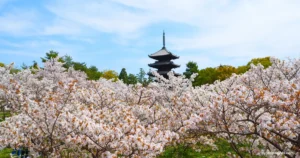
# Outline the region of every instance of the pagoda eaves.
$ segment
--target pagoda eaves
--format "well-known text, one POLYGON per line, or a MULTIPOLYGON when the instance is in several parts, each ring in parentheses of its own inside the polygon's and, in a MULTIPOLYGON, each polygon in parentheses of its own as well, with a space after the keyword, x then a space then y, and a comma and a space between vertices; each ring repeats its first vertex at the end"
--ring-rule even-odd
POLYGON ((156 68, 160 68, 161 66, 165 66, 167 68, 176 68, 181 66, 173 63, 175 62, 169 61, 160 61, 162 62, 156 61, 155 63, 149 64, 147 65, 150 67, 156 68))
MULTIPOLYGON (((168 75, 167 74, 171 71, 173 72, 175 76, 180 76, 180 74, 176 73, 171 69, 179 67, 181 66, 176 64, 170 60, 177 59, 180 57, 175 55, 174 55, 169 51, 166 49, 165 44, 165 33, 163 33, 163 47, 158 51, 150 55, 147 55, 151 58, 156 60, 158 60, 153 63, 147 65, 150 67, 155 68, 157 69, 157 73, 163 76, 163 77, 168 79, 168 75)), ((148 75, 154 77, 156 77, 150 72, 149 71, 148 75)))
POLYGON ((180 57, 175 55, 174 55, 164 47, 163 48, 155 53, 154 53, 150 55, 147 55, 151 58, 157 60, 165 60, 163 59, 168 60, 177 59, 180 57))
MULTIPOLYGON (((167 74, 171 71, 157 71, 157 73, 158 73, 166 78, 167 78, 167 74)), ((179 76, 182 75, 173 71, 175 77, 176 76, 179 76)), ((152 77, 156 77, 150 72, 147 74, 152 77)))

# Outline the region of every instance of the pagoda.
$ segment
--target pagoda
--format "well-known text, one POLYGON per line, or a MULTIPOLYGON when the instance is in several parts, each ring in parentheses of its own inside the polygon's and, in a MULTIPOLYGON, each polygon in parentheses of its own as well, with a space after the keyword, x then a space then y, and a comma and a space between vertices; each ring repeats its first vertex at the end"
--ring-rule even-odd
MULTIPOLYGON (((164 78, 168 79, 168 77, 167 73, 171 71, 173 68, 177 68, 181 66, 176 64, 171 60, 177 59, 180 57, 173 54, 169 51, 166 49, 165 44, 165 34, 163 31, 163 47, 158 51, 150 55, 147 55, 151 58, 156 60, 158 60, 151 64, 148 64, 149 67, 156 68, 158 73, 164 77, 164 78)), ((152 77, 154 77, 154 75, 150 72, 147 74, 152 77)), ((179 76, 180 74, 174 72, 175 77, 176 76, 179 76)))

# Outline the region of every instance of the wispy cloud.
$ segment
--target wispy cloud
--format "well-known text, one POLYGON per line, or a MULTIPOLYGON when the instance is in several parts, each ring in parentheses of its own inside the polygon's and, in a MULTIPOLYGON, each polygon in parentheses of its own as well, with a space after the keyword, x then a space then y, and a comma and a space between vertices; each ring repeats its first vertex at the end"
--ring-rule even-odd
POLYGON ((114 3, 107 1, 92 1, 88 0, 86 1, 79 1, 75 3, 72 1, 57 1, 47 6, 48 9, 54 14, 67 22, 67 23, 72 22, 80 26, 84 26, 91 29, 102 32, 115 33, 122 35, 136 32, 139 29, 144 26, 148 23, 147 19, 143 18, 143 16, 127 10, 120 6, 114 3))
POLYGON ((5 14, 0 15, 0 22, 1 28, 0 26, 0 31, 3 35, 3 33, 11 35, 15 35, 18 36, 27 34, 30 31, 34 31, 34 30, 36 27, 36 13, 35 13, 31 11, 23 10, 24 11, 16 10, 12 10, 14 11, 3 13, 5 14))
POLYGON ((18 52, 22 49, 30 54, 33 49, 43 52, 50 49, 57 49, 65 54, 73 54, 75 58, 81 60, 85 59, 92 65, 105 68, 110 67, 115 68, 127 66, 131 70, 138 69, 134 66, 147 68, 147 64, 153 60, 147 59, 147 55, 161 48, 161 38, 159 34, 163 29, 167 28, 167 48, 181 57, 176 62, 183 66, 177 71, 185 71, 185 64, 189 61, 196 61, 201 68, 222 64, 239 65, 244 64, 254 57, 275 56, 280 58, 291 57, 299 57, 300 47, 299 43, 300 37, 300 9, 300 0, 242 0, 238 1, 232 0, 213 0, 209 1, 195 0, 184 1, 178 0, 167 0, 163 1, 157 0, 110 0, 106 1, 80 0, 75 2, 71 0, 57 0, 37 3, 31 6, 25 5, 10 6, 10 8, 1 10, 1 6, 6 6, 11 2, 4 0, 0 0, 0 41, 0 46, 4 46, 18 52), (158 37, 153 35, 158 33, 158 37), (104 62, 99 62, 100 58, 104 62))

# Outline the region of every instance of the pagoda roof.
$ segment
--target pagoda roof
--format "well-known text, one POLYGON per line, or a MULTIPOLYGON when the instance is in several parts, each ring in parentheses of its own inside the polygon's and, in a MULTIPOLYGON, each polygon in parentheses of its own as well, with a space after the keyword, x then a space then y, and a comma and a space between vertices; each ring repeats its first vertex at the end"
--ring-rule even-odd
POLYGON ((178 65, 171 61, 156 61, 155 63, 149 64, 147 64, 151 67, 156 67, 154 68, 158 67, 165 66, 170 66, 174 68, 180 67, 180 65, 178 65))
POLYGON ((163 47, 163 48, 156 52, 150 55, 148 55, 149 57, 154 59, 158 59, 162 57, 167 57, 171 59, 177 59, 180 57, 173 54, 169 51, 165 48, 167 47, 163 47))
MULTIPOLYGON (((157 71, 157 73, 159 73, 161 75, 165 76, 171 71, 157 71)), ((182 75, 173 71, 173 72, 175 76, 179 76, 182 75)), ((148 72, 148 75, 154 77, 154 75, 150 72, 148 72)))
MULTIPOLYGON (((167 73, 171 72, 169 71, 158 71, 159 74, 163 75, 167 75, 167 73)), ((179 76, 180 74, 173 71, 173 72, 175 76, 179 76)))

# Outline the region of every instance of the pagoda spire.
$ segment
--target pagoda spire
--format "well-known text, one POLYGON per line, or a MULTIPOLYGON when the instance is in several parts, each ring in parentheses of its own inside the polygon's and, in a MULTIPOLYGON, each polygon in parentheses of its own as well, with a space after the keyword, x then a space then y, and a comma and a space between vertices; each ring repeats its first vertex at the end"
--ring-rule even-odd
POLYGON ((165 32, 163 30, 163 48, 165 48, 165 32))
MULTIPOLYGON (((156 60, 154 63, 148 64, 148 66, 156 69, 157 73, 161 75, 165 78, 168 79, 168 72, 172 71, 173 68, 177 68, 181 66, 176 64, 171 60, 177 59, 180 57, 178 56, 177 56, 168 51, 165 46, 165 33, 163 30, 163 48, 158 51, 150 55, 147 55, 151 58, 156 60)), ((149 71, 148 75, 154 77, 156 77, 150 72, 149 71)), ((176 73, 173 71, 175 76, 180 76, 180 74, 176 73)))

